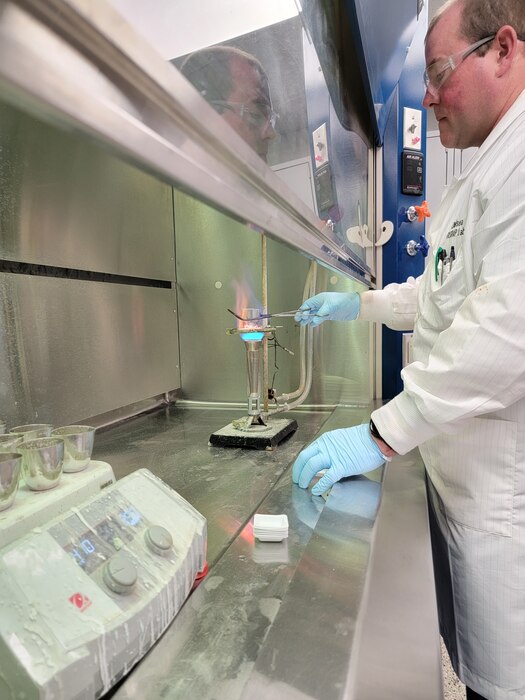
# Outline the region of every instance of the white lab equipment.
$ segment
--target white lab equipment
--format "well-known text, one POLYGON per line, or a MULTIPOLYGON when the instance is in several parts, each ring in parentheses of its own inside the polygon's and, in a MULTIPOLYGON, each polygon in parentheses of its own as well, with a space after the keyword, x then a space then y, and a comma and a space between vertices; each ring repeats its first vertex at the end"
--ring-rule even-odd
POLYGON ((0 666, 0 696, 4 700, 27 698, 63 700, 98 698, 128 672, 153 645, 176 615, 191 590, 197 574, 205 568, 206 519, 178 494, 146 469, 139 469, 115 483, 111 467, 103 462, 91 462, 87 469, 78 474, 65 474, 59 487, 47 493, 28 494, 23 486, 15 505, 3 514, 0 523, 2 537, 0 555, 0 666), (39 499, 44 508, 37 507, 34 499, 39 499))

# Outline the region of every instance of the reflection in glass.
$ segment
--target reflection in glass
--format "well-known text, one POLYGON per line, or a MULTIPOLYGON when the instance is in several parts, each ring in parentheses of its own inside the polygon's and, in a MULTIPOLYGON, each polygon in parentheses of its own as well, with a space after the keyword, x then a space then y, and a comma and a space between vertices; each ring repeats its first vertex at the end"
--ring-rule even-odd
POLYGON ((282 0, 255 5, 237 0, 220 3, 201 0, 176 8, 170 0, 159 0, 154 14, 146 6, 133 0, 109 0, 162 55, 181 71, 198 92, 277 174, 285 173, 286 184, 323 221, 329 222, 325 232, 337 245, 350 250, 365 260, 364 246, 371 246, 367 234, 370 215, 368 197, 369 113, 357 60, 351 60, 356 51, 353 34, 345 22, 337 22, 341 8, 315 0, 282 0), (303 174, 307 168, 312 192, 305 191, 303 174), (321 142, 316 136, 326 132, 326 142, 321 142), (355 72, 346 72, 349 64, 355 72), (202 15, 208 19, 203 27, 202 15))
POLYGON ((286 173, 286 183, 320 219, 332 222, 327 234, 338 244, 365 258, 360 235, 368 229, 368 146, 359 135, 344 127, 339 120, 340 108, 335 110, 316 48, 312 45, 303 29, 301 17, 295 16, 238 36, 222 44, 197 50, 187 56, 181 56, 172 61, 222 117, 279 175, 286 173), (318 136, 321 130, 326 136, 326 141, 320 144, 318 136), (347 236, 347 231, 359 230, 360 236, 347 236), (304 169, 311 187, 304 187, 304 169))
POLYGON ((253 55, 231 46, 217 46, 204 49, 190 54, 183 62, 180 69, 183 74, 236 132, 266 161, 269 141, 275 137, 275 128, 276 114, 273 110, 270 97, 268 78, 262 65, 253 55))

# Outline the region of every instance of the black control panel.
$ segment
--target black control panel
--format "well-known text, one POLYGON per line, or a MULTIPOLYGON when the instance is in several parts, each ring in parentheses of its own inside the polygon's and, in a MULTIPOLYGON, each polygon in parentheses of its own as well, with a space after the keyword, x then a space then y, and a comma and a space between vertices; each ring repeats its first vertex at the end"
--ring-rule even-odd
POLYGON ((418 196, 423 194, 423 175, 424 157, 422 153, 408 150, 403 150, 402 155, 402 193, 411 195, 418 196))
POLYGON ((322 212, 327 210, 335 204, 334 190, 334 186, 330 164, 327 163, 314 172, 314 183, 318 207, 319 211, 322 212))

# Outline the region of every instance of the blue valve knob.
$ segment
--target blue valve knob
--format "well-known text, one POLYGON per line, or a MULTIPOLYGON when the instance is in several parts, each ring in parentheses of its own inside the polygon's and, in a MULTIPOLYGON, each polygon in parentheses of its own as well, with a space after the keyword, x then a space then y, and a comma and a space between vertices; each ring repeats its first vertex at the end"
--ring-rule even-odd
POLYGON ((407 243, 406 248, 407 253, 411 256, 415 256, 419 250, 426 259, 428 253, 429 245, 424 235, 420 235, 420 241, 418 244, 415 240, 411 240, 407 243))

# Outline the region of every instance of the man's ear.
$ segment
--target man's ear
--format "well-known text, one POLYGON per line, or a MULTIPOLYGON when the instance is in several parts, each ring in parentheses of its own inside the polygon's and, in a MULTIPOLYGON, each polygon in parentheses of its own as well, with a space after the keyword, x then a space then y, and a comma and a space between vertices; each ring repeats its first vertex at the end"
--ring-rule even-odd
POLYGON ((503 25, 498 31, 494 40, 494 47, 497 52, 497 60, 496 77, 500 77, 506 74, 511 67, 514 59, 518 50, 518 38, 515 29, 509 25, 503 25))

